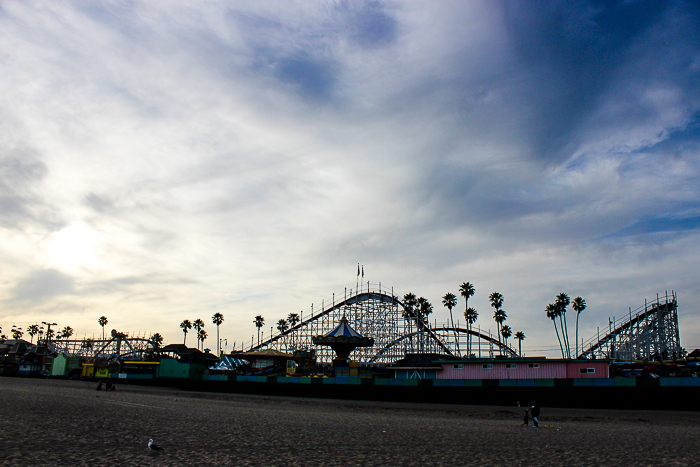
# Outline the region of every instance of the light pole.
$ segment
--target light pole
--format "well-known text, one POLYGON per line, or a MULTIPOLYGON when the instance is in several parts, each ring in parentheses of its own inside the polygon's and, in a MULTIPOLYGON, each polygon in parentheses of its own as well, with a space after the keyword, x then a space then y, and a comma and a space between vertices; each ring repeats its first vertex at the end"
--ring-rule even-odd
POLYGON ((41 323, 47 325, 47 330, 46 332, 47 342, 50 340, 51 333, 50 335, 50 329, 52 325, 56 327, 57 323, 53 323, 43 322, 41 323))
POLYGON ((224 345, 224 354, 225 352, 225 346, 227 346, 227 339, 223 339, 223 338, 219 340, 219 356, 221 356, 221 354, 222 342, 224 345))

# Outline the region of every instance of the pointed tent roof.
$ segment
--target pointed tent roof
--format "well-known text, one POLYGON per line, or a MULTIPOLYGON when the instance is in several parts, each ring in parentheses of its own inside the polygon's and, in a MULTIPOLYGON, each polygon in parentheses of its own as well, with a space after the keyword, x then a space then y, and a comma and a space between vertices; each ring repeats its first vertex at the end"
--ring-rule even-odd
POLYGON ((328 337, 338 337, 343 336, 351 338, 352 337, 362 338, 362 336, 349 326, 347 319, 343 316, 340 320, 338 326, 330 332, 325 335, 328 337))

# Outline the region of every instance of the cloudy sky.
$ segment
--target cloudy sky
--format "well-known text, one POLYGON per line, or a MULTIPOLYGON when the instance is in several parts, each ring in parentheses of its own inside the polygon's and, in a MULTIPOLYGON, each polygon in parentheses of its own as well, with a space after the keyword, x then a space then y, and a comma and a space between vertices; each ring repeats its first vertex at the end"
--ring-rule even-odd
POLYGON ((239 343, 255 334, 254 315, 263 315, 269 324, 355 286, 357 263, 364 265, 365 281, 429 298, 439 322, 448 318, 440 297, 470 280, 478 291, 470 303, 481 313, 477 325, 495 330, 487 294, 502 292, 510 326, 527 334, 522 348, 527 354, 555 356, 559 344, 543 309, 560 291, 587 299, 588 307, 580 322, 583 338, 666 290, 678 292, 682 346, 700 348, 700 250, 700 8, 696 2, 632 1, 617 2, 423 1, 45 1, 7 0, 0 2, 0 323, 4 330, 48 320, 75 328, 77 336, 99 334, 98 316, 108 316, 108 328, 133 333, 161 333, 169 343, 182 341, 181 320, 203 318, 212 337, 211 315, 224 313, 220 336, 239 343))

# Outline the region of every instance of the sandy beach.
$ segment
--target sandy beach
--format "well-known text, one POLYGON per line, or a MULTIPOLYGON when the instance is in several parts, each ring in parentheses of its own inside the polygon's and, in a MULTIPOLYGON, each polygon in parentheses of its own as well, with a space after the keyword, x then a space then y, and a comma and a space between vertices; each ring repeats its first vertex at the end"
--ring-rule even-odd
POLYGON ((194 392, 158 387, 119 385, 117 392, 96 391, 92 382, 1 377, 0 382, 0 410, 3 419, 0 434, 0 466, 51 465, 180 465, 305 466, 558 465, 576 466, 619 465, 699 465, 694 447, 700 431, 700 413, 686 412, 561 409, 542 407, 542 428, 521 427, 523 410, 516 407, 422 404, 333 400, 194 392), (150 437, 164 448, 161 452, 151 452, 146 448, 150 437))

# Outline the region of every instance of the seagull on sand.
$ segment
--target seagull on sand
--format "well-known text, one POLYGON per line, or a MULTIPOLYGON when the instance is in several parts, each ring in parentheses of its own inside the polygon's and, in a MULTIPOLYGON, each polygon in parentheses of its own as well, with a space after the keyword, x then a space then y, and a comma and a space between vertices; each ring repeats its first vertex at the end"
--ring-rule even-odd
POLYGON ((157 451, 162 450, 164 449, 154 443, 153 439, 149 439, 148 446, 149 449, 151 450, 155 450, 157 451))

